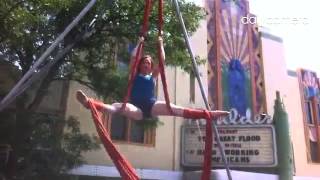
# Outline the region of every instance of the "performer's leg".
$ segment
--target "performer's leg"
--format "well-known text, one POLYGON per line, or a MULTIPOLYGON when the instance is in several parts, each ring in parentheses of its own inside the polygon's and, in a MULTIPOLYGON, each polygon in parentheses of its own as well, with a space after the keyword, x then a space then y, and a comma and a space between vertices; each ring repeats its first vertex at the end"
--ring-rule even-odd
MULTIPOLYGON (((105 104, 99 101, 94 101, 94 100, 92 101, 98 110, 102 112, 105 111, 105 112, 113 114, 114 113, 119 112, 122 106, 122 103, 113 103, 112 105, 108 104, 105 104)), ((139 120, 143 118, 143 114, 141 110, 135 106, 129 103, 127 103, 125 110, 122 112, 121 113, 125 116, 132 119, 137 120, 139 120)), ((77 91, 76 96, 78 100, 84 107, 88 109, 89 108, 88 103, 89 98, 81 91, 77 91)))
MULTIPOLYGON (((97 110, 102 111, 106 111, 110 113, 115 113, 116 111, 116 109, 112 106, 108 104, 105 104, 99 101, 93 101, 93 104, 96 106, 97 110)), ((76 93, 76 97, 79 102, 86 108, 88 109, 89 108, 88 101, 91 98, 89 98, 80 90, 79 89, 76 93)))
MULTIPOLYGON (((152 116, 170 116, 171 114, 166 105, 165 101, 156 101, 152 108, 151 113, 152 116)), ((183 112, 184 108, 171 103, 171 107, 175 116, 177 116, 181 117, 183 114, 183 112)))
MULTIPOLYGON (((132 104, 128 103, 127 102, 125 110, 120 113, 127 117, 134 120, 142 120, 143 118, 143 112, 137 107, 132 104)), ((123 104, 124 103, 113 103, 111 106, 116 109, 116 112, 120 111, 123 104)))
MULTIPOLYGON (((194 109, 186 108, 172 104, 171 103, 171 107, 174 114, 173 113, 174 116, 187 118, 194 119, 199 119, 207 117, 203 110, 194 109)), ((152 116, 170 116, 172 115, 168 109, 165 102, 163 101, 157 101, 152 108, 152 116)), ((219 117, 226 116, 230 113, 226 111, 209 111, 212 117, 219 117)))

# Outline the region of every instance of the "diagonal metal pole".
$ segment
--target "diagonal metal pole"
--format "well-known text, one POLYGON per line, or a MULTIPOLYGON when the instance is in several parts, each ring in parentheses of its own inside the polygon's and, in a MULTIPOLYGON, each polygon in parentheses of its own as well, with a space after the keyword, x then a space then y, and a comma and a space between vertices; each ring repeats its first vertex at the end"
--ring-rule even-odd
MULTIPOLYGON (((207 109, 209 110, 211 109, 208 102, 204 89, 203 84, 200 77, 195 58, 195 56, 191 47, 191 45, 189 41, 189 36, 186 30, 186 29, 183 18, 181 14, 179 6, 177 0, 173 0, 177 16, 178 16, 181 27, 183 31, 184 36, 187 46, 189 53, 192 59, 192 61, 193 69, 200 87, 201 93, 203 99, 207 109)), ((219 134, 216 125, 215 121, 214 120, 213 127, 215 135, 218 145, 218 147, 221 153, 224 165, 226 169, 228 177, 229 180, 232 180, 232 178, 228 162, 227 163, 226 158, 224 150, 220 141, 219 134)))
POLYGON ((78 23, 87 13, 93 6, 96 2, 96 0, 91 0, 86 6, 78 15, 66 28, 57 38, 50 46, 40 57, 32 66, 28 72, 24 75, 14 87, 4 98, 0 103, 0 112, 9 105, 10 101, 12 102, 12 99, 14 99, 17 97, 14 95, 18 94, 18 92, 20 88, 32 75, 45 60, 56 47, 65 37, 78 23))
MULTIPOLYGON (((39 81, 45 77, 49 72, 52 67, 53 66, 59 62, 62 58, 64 58, 67 53, 69 53, 72 48, 79 42, 83 40, 85 40, 91 36, 95 30, 93 27, 97 17, 97 15, 91 22, 88 28, 83 32, 75 37, 72 43, 68 44, 65 48, 58 52, 58 53, 54 59, 46 64, 44 66, 37 70, 37 72, 33 73, 31 77, 24 82, 19 88, 19 91, 15 91, 14 95, 13 93, 12 96, 13 97, 17 97, 22 94, 25 90, 29 88, 34 82, 39 81)), ((13 100, 14 102, 14 98, 10 98, 7 102, 9 105, 13 100)))

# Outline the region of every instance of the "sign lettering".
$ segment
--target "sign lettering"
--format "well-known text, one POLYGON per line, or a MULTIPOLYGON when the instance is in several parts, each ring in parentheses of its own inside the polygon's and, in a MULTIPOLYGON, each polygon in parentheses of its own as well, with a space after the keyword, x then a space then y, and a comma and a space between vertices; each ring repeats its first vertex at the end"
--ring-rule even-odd
MULTIPOLYGON (((270 125, 236 125, 230 126, 218 126, 219 139, 223 147, 226 158, 230 165, 230 166, 245 167, 271 167, 277 165, 275 137, 274 127, 270 125)), ((182 163, 184 166, 195 167, 202 167, 205 139, 205 127, 200 127, 202 136, 201 136, 197 126, 184 126, 182 130, 182 163)), ((213 167, 223 167, 223 162, 217 142, 217 137, 213 137, 212 162, 213 167)))

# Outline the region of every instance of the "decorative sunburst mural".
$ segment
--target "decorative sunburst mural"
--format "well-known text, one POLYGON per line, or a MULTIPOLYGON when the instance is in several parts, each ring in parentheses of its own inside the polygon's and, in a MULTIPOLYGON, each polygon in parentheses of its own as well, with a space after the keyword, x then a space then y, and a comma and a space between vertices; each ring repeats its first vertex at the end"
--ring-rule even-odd
POLYGON ((244 24, 241 20, 243 17, 254 16, 249 13, 247 0, 207 0, 208 14, 208 44, 209 76, 209 101, 213 108, 218 109, 223 109, 228 110, 232 108, 237 110, 243 117, 247 111, 255 113, 261 113, 265 110, 264 106, 265 98, 264 99, 263 75, 261 70, 262 64, 260 53, 259 34, 256 25, 248 24, 244 24))
POLYGON ((311 71, 305 70, 301 70, 301 79, 303 88, 304 96, 305 99, 316 96, 316 97, 319 96, 319 87, 320 89, 317 79, 318 81, 316 73, 311 71))

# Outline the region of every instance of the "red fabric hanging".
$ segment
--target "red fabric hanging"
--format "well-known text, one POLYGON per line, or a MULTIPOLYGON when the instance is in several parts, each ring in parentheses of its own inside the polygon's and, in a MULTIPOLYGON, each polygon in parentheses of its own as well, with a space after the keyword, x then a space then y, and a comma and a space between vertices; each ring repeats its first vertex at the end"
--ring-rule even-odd
POLYGON ((141 30, 141 34, 140 36, 146 37, 146 34, 148 30, 149 17, 151 12, 152 4, 152 0, 145 0, 144 14, 143 21, 143 25, 141 30))
MULTIPOLYGON (((116 165, 122 177, 127 180, 130 180, 138 177, 134 172, 134 170, 131 166, 121 155, 116 149, 112 143, 110 138, 106 130, 101 132, 105 136, 103 141, 106 148, 110 156, 116 165), (108 150, 108 146, 114 147, 108 150), (117 160, 122 159, 120 162, 117 160)), ((203 117, 207 118, 206 129, 205 149, 204 156, 203 171, 201 179, 204 180, 209 180, 211 173, 211 165, 212 143, 213 139, 212 134, 212 117, 208 111, 204 110, 203 113, 203 117)), ((130 75, 126 96, 125 96, 121 110, 124 110, 131 94, 131 90, 133 85, 133 81, 137 73, 137 69, 140 62, 140 57, 142 53, 143 49, 143 42, 141 42, 138 47, 135 62, 131 70, 130 75)), ((158 46, 158 52, 159 66, 160 72, 166 104, 168 109, 173 116, 174 114, 170 105, 170 101, 169 97, 164 68, 164 60, 162 52, 162 47, 159 41, 158 46)), ((152 4, 152 0, 146 0, 144 11, 144 15, 143 24, 140 36, 145 37, 147 32, 149 18, 151 10, 152 4)), ((163 21, 163 0, 159 0, 158 13, 158 36, 162 37, 163 21)), ((96 118, 95 122, 100 120, 93 114, 95 120, 96 118)), ((100 123, 103 128, 101 121, 100 122, 100 123)), ((92 104, 90 106, 94 107, 92 104)))
MULTIPOLYGON (((130 78, 128 83, 126 96, 124 97, 123 104, 121 108, 122 112, 125 109, 126 105, 128 102, 131 94, 131 90, 133 85, 133 81, 137 73, 137 69, 140 62, 141 52, 142 54, 143 48, 143 42, 141 42, 138 46, 137 53, 135 59, 134 65, 133 66, 130 70, 130 78)), ((151 12, 152 4, 152 0, 145 0, 144 13, 143 22, 140 36, 145 37, 147 32, 149 20, 149 17, 151 12)))
POLYGON ((133 81, 136 76, 137 72, 137 67, 139 64, 141 59, 140 58, 143 47, 143 42, 141 42, 138 47, 137 52, 135 59, 135 60, 134 64, 130 73, 129 80, 128 84, 127 91, 126 95, 123 101, 122 108, 121 106, 121 111, 124 111, 127 103, 128 103, 130 97, 133 84, 133 81))
MULTIPOLYGON (((108 132, 104 126, 101 119, 101 113, 97 109, 101 102, 95 100, 89 99, 88 104, 91 111, 92 115, 97 131, 104 146, 107 152, 117 168, 122 178, 126 180, 138 180, 139 178, 134 169, 131 165, 120 153, 114 145, 112 141, 108 132)), ((206 131, 205 146, 204 155, 203 170, 201 178, 203 180, 209 180, 211 175, 211 166, 212 144, 213 140, 212 127, 212 117, 208 110, 204 110, 202 115, 199 114, 199 110, 197 110, 195 114, 193 111, 188 112, 190 118, 194 117, 195 118, 206 118, 206 131)))
MULTIPOLYGON (((141 42, 138 47, 137 53, 135 58, 135 62, 132 68, 131 67, 130 78, 128 84, 127 91, 126 95, 123 101, 123 104, 121 108, 122 112, 125 109, 126 105, 129 100, 131 94, 131 90, 133 85, 133 81, 136 76, 137 72, 137 69, 140 62, 140 57, 143 51, 143 42, 141 42)), ((166 78, 164 68, 164 61, 163 57, 164 57, 162 50, 163 47, 161 45, 159 41, 158 44, 158 48, 157 46, 158 52, 159 66, 161 78, 162 81, 164 94, 167 107, 169 111, 172 115, 174 114, 172 110, 170 105, 170 101, 168 91, 168 87, 166 82, 166 78)), ((145 37, 147 32, 149 20, 150 12, 151 14, 152 4, 152 0, 146 0, 145 6, 144 9, 144 14, 143 23, 141 31, 141 36, 145 37)), ((163 24, 163 0, 159 0, 158 13, 158 36, 162 36, 163 24)))
POLYGON ((212 118, 209 112, 210 111, 204 111, 204 112, 206 116, 206 129, 205 142, 204 159, 202 172, 202 176, 201 179, 204 180, 210 180, 211 172, 211 164, 212 146, 213 139, 212 128, 212 118))
MULTIPOLYGON (((159 66, 162 83, 165 99, 166 104, 167 108, 172 115, 174 115, 174 114, 170 105, 170 101, 168 91, 166 78, 165 73, 165 67, 164 57, 162 49, 163 48, 160 42, 158 42, 158 52, 159 66)), ((161 37, 162 37, 163 25, 163 0, 159 0, 158 11, 158 36, 161 37)))
POLYGON ((113 143, 108 132, 104 126, 101 119, 101 115, 98 111, 95 105, 94 100, 89 100, 88 102, 97 131, 104 146, 107 152, 118 170, 123 180, 139 180, 139 178, 135 170, 132 166, 119 152, 113 143))

